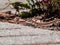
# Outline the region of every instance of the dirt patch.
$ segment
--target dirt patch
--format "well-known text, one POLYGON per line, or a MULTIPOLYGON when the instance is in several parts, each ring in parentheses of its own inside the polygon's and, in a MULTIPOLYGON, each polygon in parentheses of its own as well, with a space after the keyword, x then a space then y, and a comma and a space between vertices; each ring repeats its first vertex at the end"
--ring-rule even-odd
POLYGON ((42 16, 36 16, 29 18, 22 18, 18 16, 12 14, 4 13, 0 13, 0 21, 3 22, 7 22, 11 23, 20 24, 27 26, 31 26, 35 28, 40 28, 52 30, 60 30, 60 19, 56 18, 55 18, 52 20, 47 21, 41 20, 42 16))

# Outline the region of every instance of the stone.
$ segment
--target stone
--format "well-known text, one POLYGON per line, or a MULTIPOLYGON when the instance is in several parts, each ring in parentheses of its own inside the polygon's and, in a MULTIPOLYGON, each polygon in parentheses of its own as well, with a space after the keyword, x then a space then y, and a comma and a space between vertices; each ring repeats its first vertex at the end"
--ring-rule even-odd
POLYGON ((34 22, 38 19, 33 18, 32 21, 34 22))
POLYGON ((0 18, 9 19, 12 17, 13 17, 15 16, 7 13, 0 13, 0 18))
POLYGON ((25 22, 25 20, 23 19, 19 19, 19 22, 25 22))
POLYGON ((37 19, 36 23, 40 23, 42 21, 38 20, 37 19))
POLYGON ((8 20, 8 22, 13 23, 17 23, 19 21, 17 20, 19 19, 15 18, 11 20, 8 20))
POLYGON ((0 12, 0 17, 9 17, 10 15, 9 14, 1 13, 0 12))
POLYGON ((23 24, 24 25, 25 24, 25 20, 20 18, 18 21, 18 24, 23 24))

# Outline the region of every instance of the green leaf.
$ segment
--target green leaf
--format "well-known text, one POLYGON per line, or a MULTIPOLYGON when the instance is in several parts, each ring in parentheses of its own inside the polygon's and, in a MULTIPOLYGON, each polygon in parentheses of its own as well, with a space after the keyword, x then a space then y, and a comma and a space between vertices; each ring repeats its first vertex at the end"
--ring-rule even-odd
POLYGON ((26 15, 25 11, 24 13, 23 11, 20 16, 23 17, 27 16, 26 15))
POLYGON ((25 18, 26 18, 30 17, 30 13, 28 12, 21 12, 20 17, 25 18))

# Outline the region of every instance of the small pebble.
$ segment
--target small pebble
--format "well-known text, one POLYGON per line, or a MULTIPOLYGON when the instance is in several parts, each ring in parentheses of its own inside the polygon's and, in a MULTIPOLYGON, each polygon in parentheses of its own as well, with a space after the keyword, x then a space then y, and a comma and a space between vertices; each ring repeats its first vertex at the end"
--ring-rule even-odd
POLYGON ((38 20, 37 19, 36 23, 40 23, 42 21, 38 20))

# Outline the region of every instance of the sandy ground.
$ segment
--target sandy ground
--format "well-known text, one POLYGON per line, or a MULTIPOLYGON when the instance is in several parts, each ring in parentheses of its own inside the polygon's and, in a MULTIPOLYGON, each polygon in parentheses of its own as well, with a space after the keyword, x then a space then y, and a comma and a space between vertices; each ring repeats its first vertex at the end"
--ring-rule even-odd
POLYGON ((40 45, 40 44, 43 45, 54 45, 52 44, 56 45, 60 44, 60 31, 54 31, 46 30, 35 28, 30 27, 16 24, 13 24, 5 22, 6 23, 0 22, 0 45, 21 45, 25 44, 26 45, 34 45, 32 44, 37 45, 35 44, 40 45))

